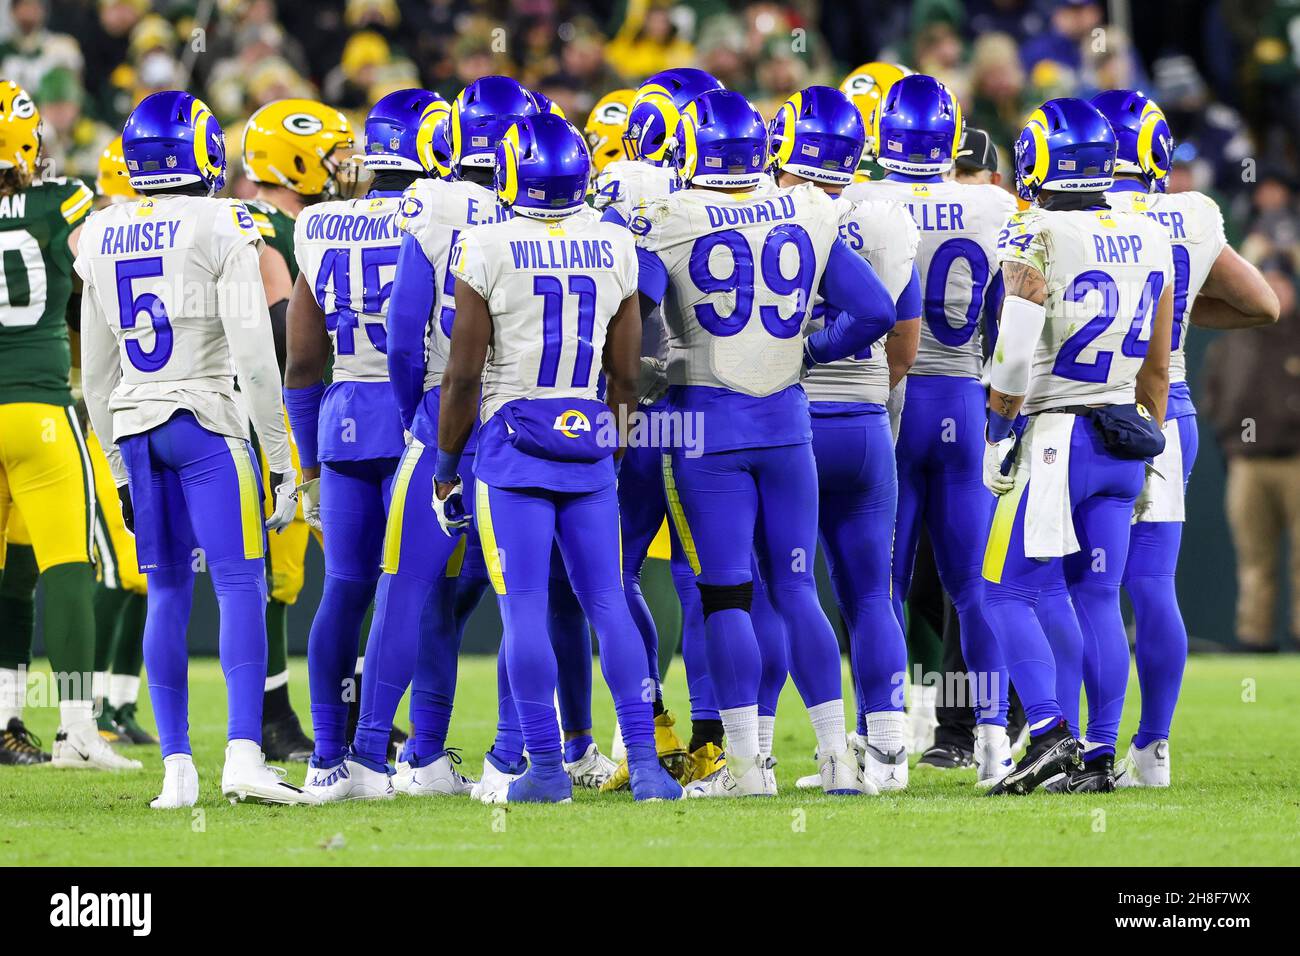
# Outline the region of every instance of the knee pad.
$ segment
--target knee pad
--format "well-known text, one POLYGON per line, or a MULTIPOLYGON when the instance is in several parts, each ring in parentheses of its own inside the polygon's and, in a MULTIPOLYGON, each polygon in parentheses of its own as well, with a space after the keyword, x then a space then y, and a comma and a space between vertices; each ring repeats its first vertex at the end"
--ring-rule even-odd
POLYGON ((753 591, 753 580, 741 584, 729 585, 714 585, 697 582, 697 586, 700 593, 704 616, 706 620, 713 612, 736 609, 749 613, 752 607, 753 591))

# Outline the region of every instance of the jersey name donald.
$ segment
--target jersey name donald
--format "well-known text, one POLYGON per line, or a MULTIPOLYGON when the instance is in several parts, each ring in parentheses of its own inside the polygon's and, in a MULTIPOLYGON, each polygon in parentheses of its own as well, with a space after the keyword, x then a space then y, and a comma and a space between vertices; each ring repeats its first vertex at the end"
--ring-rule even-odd
POLYGON ((916 261, 923 293, 923 317, 916 359, 909 374, 979 378, 983 362, 980 319, 990 283, 996 271, 996 244, 998 233, 1015 207, 1014 198, 999 186, 950 182, 911 182, 886 180, 849 185, 842 195, 846 200, 887 199, 906 204, 920 232, 916 261))
MULTIPOLYGON (((858 202, 840 202, 839 236, 844 242, 870 264, 896 303, 909 283, 919 240, 919 232, 906 207, 896 202, 866 200, 858 202)), ((811 402, 860 403, 886 404, 889 393, 889 367, 884 347, 887 335, 856 356, 814 367, 802 384, 811 402)), ((818 305, 804 332, 810 335, 823 327, 827 318, 825 309, 818 305)), ((898 320, 916 317, 899 315, 898 320)))
POLYGON ((425 336, 426 373, 424 387, 426 392, 438 386, 445 368, 455 313, 455 278, 450 268, 451 253, 458 240, 467 230, 477 226, 501 222, 511 217, 509 211, 500 206, 492 190, 469 181, 418 179, 403 194, 396 223, 398 228, 416 239, 434 272, 435 282, 433 306, 425 336))
POLYGON ((618 160, 608 164, 596 178, 592 200, 596 210, 613 210, 624 223, 630 222, 634 210, 644 201, 664 198, 680 188, 675 170, 666 166, 661 167, 637 160, 618 160))
POLYGON ((1227 244, 1222 213, 1214 200, 1198 192, 1154 194, 1122 188, 1107 193, 1107 200, 1116 211, 1145 214, 1165 227, 1172 246, 1174 311, 1171 341, 1170 384, 1186 383, 1186 366, 1185 349, 1188 319, 1192 306, 1216 259, 1227 244))
POLYGON ((671 385, 712 386, 756 397, 769 396, 797 383, 803 368, 803 331, 838 231, 839 210, 834 199, 809 182, 792 188, 731 195, 709 190, 684 190, 664 199, 642 202, 629 225, 640 247, 658 256, 669 279, 662 311, 669 339, 668 378, 671 385))
POLYGON ((295 227, 294 248, 299 269, 305 275, 324 314, 335 355, 333 370, 334 381, 387 382, 385 317, 397 261, 401 235, 396 226, 400 197, 386 197, 320 203, 300 216, 295 227))
POLYGON ((1050 211, 1035 207, 1014 214, 998 237, 999 262, 1029 265, 1046 277, 1046 324, 1035 350, 1024 413, 1032 414, 1060 406, 1123 404, 1134 402, 1136 375, 1145 357, 1160 296, 1172 279, 1173 263, 1165 228, 1146 216, 1100 210, 1050 211))
MULTIPOLYGON (((227 270, 227 263, 238 250, 262 240, 249 212, 239 200, 167 195, 106 207, 88 218, 78 245, 76 268, 106 318, 119 347, 121 376, 109 403, 114 415, 114 439, 148 430, 168 420, 179 407, 190 410, 204 427, 221 435, 248 438, 248 418, 236 402, 231 352, 218 295, 218 281, 227 270)), ((247 295, 264 297, 260 284, 247 295)))
POLYGON ((608 325, 622 302, 637 291, 638 269, 634 241, 626 229, 602 221, 594 210, 584 209, 556 223, 516 217, 507 222, 471 229, 460 237, 450 262, 453 275, 470 285, 488 304, 493 324, 493 338, 483 374, 481 421, 486 422, 506 403, 518 399, 595 399, 608 325))

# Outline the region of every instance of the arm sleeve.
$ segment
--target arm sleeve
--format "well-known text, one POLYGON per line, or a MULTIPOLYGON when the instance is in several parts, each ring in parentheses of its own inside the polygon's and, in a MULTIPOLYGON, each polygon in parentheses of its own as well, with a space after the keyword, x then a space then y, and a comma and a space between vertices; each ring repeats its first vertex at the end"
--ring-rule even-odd
POLYGON ((228 257, 218 283, 218 306, 229 349, 241 389, 247 399, 250 416, 271 472, 283 473, 292 469, 292 459, 281 403, 281 381, 276 363, 270 317, 263 294, 259 291, 251 307, 246 292, 261 282, 257 244, 245 244, 228 257))
POLYGON ((996 390, 1008 395, 1023 396, 1027 392, 1033 355, 1044 328, 1046 313, 1045 307, 1017 296, 1005 298, 1001 318, 1001 331, 997 347, 994 352, 990 374, 990 384, 996 390))
POLYGON ((120 378, 121 372, 117 344, 92 288, 86 286, 81 301, 81 358, 83 395, 91 423, 104 451, 117 486, 125 485, 128 476, 116 444, 113 440, 113 416, 109 409, 109 399, 120 378))
POLYGON ((305 468, 314 468, 319 465, 318 450, 318 431, 320 408, 325 390, 324 382, 318 382, 303 388, 284 388, 283 393, 284 402, 298 451, 300 464, 305 468))
POLYGON ((896 313, 899 320, 908 320, 920 317, 922 313, 922 300, 919 273, 914 263, 912 264, 910 280, 896 300, 896 313))
POLYGON ((423 394, 426 366, 424 339, 432 313, 436 281, 433 267, 416 238, 408 233, 402 236, 386 321, 388 371, 403 425, 408 431, 423 394))
POLYGON ((660 303, 666 293, 669 279, 667 269, 659 255, 642 247, 637 247, 637 258, 639 266, 638 289, 642 296, 656 304, 660 303))
POLYGON ((999 321, 1005 294, 1005 288, 1003 276, 999 268, 995 273, 988 286, 985 297, 983 311, 983 330, 986 354, 991 355, 995 349, 1000 330, 999 321))
POLYGON ((823 277, 820 291, 826 302, 828 312, 846 313, 806 339, 806 351, 814 362, 821 364, 847 357, 865 349, 888 332, 895 324, 897 314, 893 299, 870 265, 841 240, 835 240, 823 277))

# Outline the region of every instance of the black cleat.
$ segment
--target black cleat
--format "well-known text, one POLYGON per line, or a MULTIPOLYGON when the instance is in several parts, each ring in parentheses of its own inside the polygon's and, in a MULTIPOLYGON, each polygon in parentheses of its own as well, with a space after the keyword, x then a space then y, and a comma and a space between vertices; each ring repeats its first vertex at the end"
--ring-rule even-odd
POLYGON ((1062 774, 1044 784, 1043 789, 1052 793, 1074 794, 1079 793, 1109 793, 1116 789, 1113 755, 1107 754, 1084 762, 1082 768, 1062 774))
POLYGON ((158 740, 140 724, 136 716, 137 704, 133 702, 116 708, 114 715, 114 722, 119 735, 126 743, 133 745, 154 746, 158 744, 158 740))
POLYGON ((262 726, 262 749, 267 760, 292 761, 306 762, 314 751, 314 742, 305 735, 296 715, 291 712, 286 716, 262 726))
POLYGON ((51 754, 43 751, 40 739, 27 729, 20 718, 15 717, 10 720, 6 728, 0 734, 0 765, 35 765, 50 762, 52 758, 51 754))
POLYGON ((1078 741, 1071 735, 1067 723, 1062 719, 1050 730, 1036 738, 1031 738, 1027 751, 1012 772, 988 790, 987 796, 995 796, 1011 794, 1022 795, 1027 794, 1042 784, 1060 775, 1068 775, 1083 768, 1078 741))
POLYGON ((926 766, 941 769, 958 769, 969 768, 975 766, 973 751, 956 745, 936 743, 924 752, 918 762, 918 766, 926 766))

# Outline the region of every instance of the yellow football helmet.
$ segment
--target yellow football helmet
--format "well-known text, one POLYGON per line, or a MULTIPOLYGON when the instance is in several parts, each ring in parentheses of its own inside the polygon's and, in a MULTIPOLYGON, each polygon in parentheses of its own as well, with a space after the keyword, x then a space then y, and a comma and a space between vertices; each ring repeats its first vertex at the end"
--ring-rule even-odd
POLYGON ((286 187, 302 195, 337 194, 336 175, 346 155, 335 157, 335 151, 350 155, 355 145, 353 130, 347 118, 339 111, 316 101, 304 99, 285 99, 270 103, 256 111, 246 123, 242 140, 242 152, 245 175, 254 182, 286 187))
POLYGON ((105 147, 99 157, 96 184, 96 190, 99 195, 109 198, 113 203, 130 201, 140 198, 138 193, 130 186, 128 171, 123 154, 122 137, 119 135, 105 147))
POLYGON ((840 90, 850 98, 863 117, 866 133, 866 148, 863 155, 864 162, 876 155, 878 107, 893 84, 913 72, 905 66, 885 62, 873 61, 861 65, 846 76, 840 85, 840 90))
POLYGON ((595 104, 587 120, 584 130, 590 148, 593 165, 593 174, 598 175, 609 162, 631 159, 626 150, 623 135, 626 130, 631 106, 636 94, 634 89, 620 89, 608 93, 595 104))
POLYGON ((41 116, 32 98, 24 89, 12 81, 0 80, 0 169, 15 168, 34 175, 41 144, 41 116))

